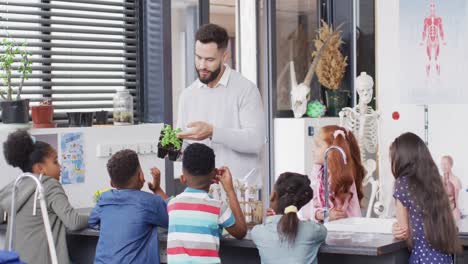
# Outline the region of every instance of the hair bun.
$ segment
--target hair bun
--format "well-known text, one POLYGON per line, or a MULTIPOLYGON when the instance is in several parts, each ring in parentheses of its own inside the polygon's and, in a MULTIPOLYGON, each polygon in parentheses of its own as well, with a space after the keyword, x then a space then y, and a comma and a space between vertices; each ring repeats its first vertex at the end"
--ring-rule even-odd
POLYGON ((19 167, 24 171, 30 162, 30 156, 34 149, 34 144, 32 139, 30 135, 27 131, 23 130, 19 130, 9 134, 6 140, 3 145, 3 150, 5 158, 8 164, 14 167, 19 167))

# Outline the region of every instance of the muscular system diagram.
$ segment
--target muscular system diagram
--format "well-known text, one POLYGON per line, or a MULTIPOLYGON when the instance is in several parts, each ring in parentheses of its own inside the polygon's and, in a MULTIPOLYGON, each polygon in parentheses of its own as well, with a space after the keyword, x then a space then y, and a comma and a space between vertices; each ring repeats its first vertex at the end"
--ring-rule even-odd
POLYGON ((424 20, 424 29, 422 35, 422 42, 420 43, 422 46, 426 45, 426 51, 428 60, 426 66, 426 74, 429 78, 433 72, 433 66, 435 63, 435 69, 438 76, 440 75, 441 68, 440 64, 438 60, 440 49, 440 44, 446 45, 444 37, 444 32, 442 22, 442 18, 436 15, 436 6, 433 0, 430 3, 430 12, 428 16, 424 20))

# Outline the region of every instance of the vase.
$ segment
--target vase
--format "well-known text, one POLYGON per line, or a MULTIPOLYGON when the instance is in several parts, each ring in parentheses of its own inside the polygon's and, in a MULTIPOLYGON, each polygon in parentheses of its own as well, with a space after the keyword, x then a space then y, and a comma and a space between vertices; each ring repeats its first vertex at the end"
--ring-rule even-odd
POLYGON ((327 89, 326 92, 327 115, 328 116, 334 117, 338 117, 339 113, 342 109, 343 108, 349 106, 350 93, 346 90, 340 90, 334 91, 327 89))

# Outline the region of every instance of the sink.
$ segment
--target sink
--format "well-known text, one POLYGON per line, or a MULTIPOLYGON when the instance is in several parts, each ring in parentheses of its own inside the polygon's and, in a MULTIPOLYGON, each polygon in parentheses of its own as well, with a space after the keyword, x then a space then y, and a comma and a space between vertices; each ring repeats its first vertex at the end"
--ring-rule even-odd
POLYGON ((373 218, 355 217, 350 218, 346 218, 333 221, 325 223, 325 228, 326 227, 328 231, 343 232, 373 233, 392 234, 392 226, 395 221, 396 223, 396 218, 373 218))

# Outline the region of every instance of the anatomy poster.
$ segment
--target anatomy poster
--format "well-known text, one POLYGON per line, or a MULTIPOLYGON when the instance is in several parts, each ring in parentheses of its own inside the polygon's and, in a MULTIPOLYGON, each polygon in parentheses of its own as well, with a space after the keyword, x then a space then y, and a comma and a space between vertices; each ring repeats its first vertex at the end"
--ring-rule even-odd
POLYGON ((394 65, 400 68, 400 91, 402 104, 441 104, 468 103, 468 91, 466 85, 468 78, 468 39, 468 0, 415 0, 407 1, 400 1, 400 18, 399 23, 400 45, 400 65, 394 65))
POLYGON ((83 133, 65 133, 61 135, 61 180, 62 184, 68 184, 83 183, 85 178, 84 150, 83 133))

